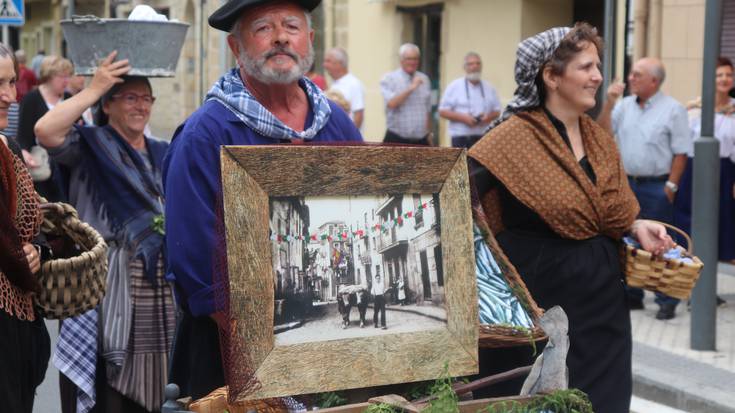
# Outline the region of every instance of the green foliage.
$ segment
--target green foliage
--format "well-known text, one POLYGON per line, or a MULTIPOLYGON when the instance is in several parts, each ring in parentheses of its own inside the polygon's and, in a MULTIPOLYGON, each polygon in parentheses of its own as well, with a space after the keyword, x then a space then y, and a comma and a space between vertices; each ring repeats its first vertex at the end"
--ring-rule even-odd
POLYGON ((430 395, 433 387, 434 383, 430 381, 425 381, 423 382, 414 383, 404 395, 407 400, 416 400, 430 395))
POLYGON ((320 408, 328 408, 332 407, 341 406, 347 404, 347 399, 339 392, 327 392, 323 393, 319 393, 315 395, 315 401, 316 405, 320 408))
POLYGON ((163 214, 159 214, 155 216, 154 215, 151 225, 151 229, 155 232, 161 235, 165 235, 165 218, 163 214))
POLYGON ((478 411, 478 413, 539 413, 543 412, 564 413, 594 413, 590 401, 585 393, 576 389, 570 389, 568 390, 559 390, 547 395, 541 397, 537 397, 527 403, 523 404, 516 401, 506 401, 493 403, 478 411))
POLYGON ((532 329, 526 327, 513 325, 508 323, 499 323, 498 326, 508 327, 513 329, 513 330, 523 334, 527 336, 529 340, 529 344, 532 348, 532 356, 537 356, 537 350, 536 343, 534 340, 533 333, 532 329))
POLYGON ((431 387, 431 395, 436 397, 430 401, 429 404, 422 412, 427 413, 459 413, 459 402, 457 394, 454 391, 452 387, 453 381, 448 372, 448 364, 445 363, 444 372, 441 377, 437 379, 435 383, 431 387))
POLYGON ((399 409, 388 404, 381 403, 379 404, 373 404, 368 407, 365 411, 365 413, 400 413, 402 409, 399 409))

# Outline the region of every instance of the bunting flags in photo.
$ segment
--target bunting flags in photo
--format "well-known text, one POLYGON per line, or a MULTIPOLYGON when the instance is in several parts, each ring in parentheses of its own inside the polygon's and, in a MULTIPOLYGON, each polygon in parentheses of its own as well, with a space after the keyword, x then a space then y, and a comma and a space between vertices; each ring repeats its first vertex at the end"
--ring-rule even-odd
POLYGON ((365 225, 364 229, 359 229, 355 231, 343 231, 335 235, 326 233, 318 234, 316 233, 305 235, 271 234, 270 240, 278 243, 296 241, 315 241, 330 242, 334 240, 341 241, 345 241, 349 239, 361 239, 368 236, 368 231, 371 233, 381 232, 385 233, 396 226, 403 225, 406 219, 415 219, 416 213, 423 210, 428 209, 429 205, 433 205, 434 200, 422 203, 418 206, 415 211, 409 211, 402 214, 393 219, 380 224, 370 225, 365 225))

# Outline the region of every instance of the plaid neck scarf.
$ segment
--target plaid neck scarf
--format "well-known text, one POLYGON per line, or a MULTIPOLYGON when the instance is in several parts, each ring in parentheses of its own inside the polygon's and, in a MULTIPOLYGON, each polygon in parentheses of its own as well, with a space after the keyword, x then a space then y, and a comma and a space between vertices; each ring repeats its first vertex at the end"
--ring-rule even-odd
POLYGON ((311 126, 302 132, 298 132, 285 125, 260 103, 256 99, 244 85, 237 68, 233 68, 216 82, 206 96, 205 101, 215 100, 220 102, 237 116, 243 123, 263 136, 278 140, 283 139, 298 139, 311 140, 327 123, 331 113, 331 109, 325 96, 315 84, 305 77, 299 80, 299 84, 305 91, 314 115, 311 126))
POLYGON ((515 66, 515 78, 517 87, 511 100, 503 111, 502 115, 489 126, 488 130, 494 128, 514 114, 539 106, 541 102, 535 80, 542 65, 549 60, 563 39, 571 29, 567 27, 557 27, 548 30, 526 39, 519 44, 517 52, 517 58, 515 66))

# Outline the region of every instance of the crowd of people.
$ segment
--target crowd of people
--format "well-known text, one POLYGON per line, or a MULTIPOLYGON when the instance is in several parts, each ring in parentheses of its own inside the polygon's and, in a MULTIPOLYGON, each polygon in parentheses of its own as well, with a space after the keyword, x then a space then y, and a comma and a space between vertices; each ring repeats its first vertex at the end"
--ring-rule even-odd
MULTIPOLYGON (((183 393, 196 399, 227 383, 219 338, 232 327, 233 317, 222 297, 228 290, 220 163, 220 146, 362 141, 365 112, 363 85, 349 70, 347 51, 337 47, 326 52, 324 66, 333 83, 326 94, 308 75, 315 61, 310 13, 321 0, 278 1, 244 0, 226 2, 208 18, 210 26, 228 33, 227 42, 238 64, 215 82, 202 105, 179 126, 170 143, 150 137, 146 130, 156 98, 147 78, 127 75, 131 68, 127 60, 117 60, 115 51, 102 61, 86 88, 74 76, 71 62, 59 56, 43 56, 38 63, 38 85, 23 53, 0 45, 0 186, 0 332, 0 399, 12 412, 31 413, 36 386, 42 381, 51 352, 61 375, 61 407, 66 412, 146 412, 160 409, 165 383, 176 382, 183 393), (52 350, 43 320, 32 305, 32 294, 41 288, 35 275, 52 254, 39 230, 41 216, 34 189, 47 200, 71 202, 81 218, 101 233, 110 246, 106 296, 99 308, 61 322, 58 345, 52 350), (154 230, 152 223, 165 216, 165 228, 154 230), (17 130, 7 123, 18 113, 17 130)), ((648 57, 635 62, 628 78, 629 96, 622 97, 626 85, 613 82, 597 120, 585 114, 596 105, 603 45, 595 28, 583 23, 540 33, 520 43, 515 67, 516 93, 503 110, 495 89, 481 78, 482 61, 478 53, 468 52, 463 62, 466 75, 448 84, 439 104, 439 115, 447 119, 453 146, 469 148, 471 178, 490 228, 541 308, 560 305, 569 316, 570 349, 568 359, 570 386, 587 392, 596 412, 628 412, 632 392, 630 310, 642 307, 642 291, 625 288, 618 250, 623 233, 633 234, 645 249, 659 255, 674 244, 659 221, 690 228, 692 140, 700 132, 696 104, 689 111, 660 90, 666 74, 662 62, 648 57)), ((420 49, 406 43, 399 48, 400 67, 384 76, 380 83, 386 111, 385 143, 433 145, 430 79, 420 70, 420 49)), ((728 94, 733 85, 733 63, 721 58, 717 68, 715 135, 721 142, 720 260, 735 260, 735 219, 731 216, 735 194, 735 104, 728 94)), ((377 279, 373 286, 375 327, 385 328, 384 284, 377 279)), ((677 299, 657 294, 659 320, 674 318, 677 299)))

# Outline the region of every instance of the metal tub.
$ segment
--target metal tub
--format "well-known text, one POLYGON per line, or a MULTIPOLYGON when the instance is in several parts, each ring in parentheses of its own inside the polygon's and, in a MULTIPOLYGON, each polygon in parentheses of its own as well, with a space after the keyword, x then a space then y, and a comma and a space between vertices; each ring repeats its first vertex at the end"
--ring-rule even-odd
POLYGON ((91 76, 100 62, 113 50, 119 51, 116 60, 128 59, 131 67, 130 75, 153 77, 175 77, 177 63, 189 24, 177 22, 144 21, 121 19, 105 19, 94 16, 75 16, 70 20, 62 20, 61 25, 67 44, 68 54, 74 64, 76 74, 91 76))

